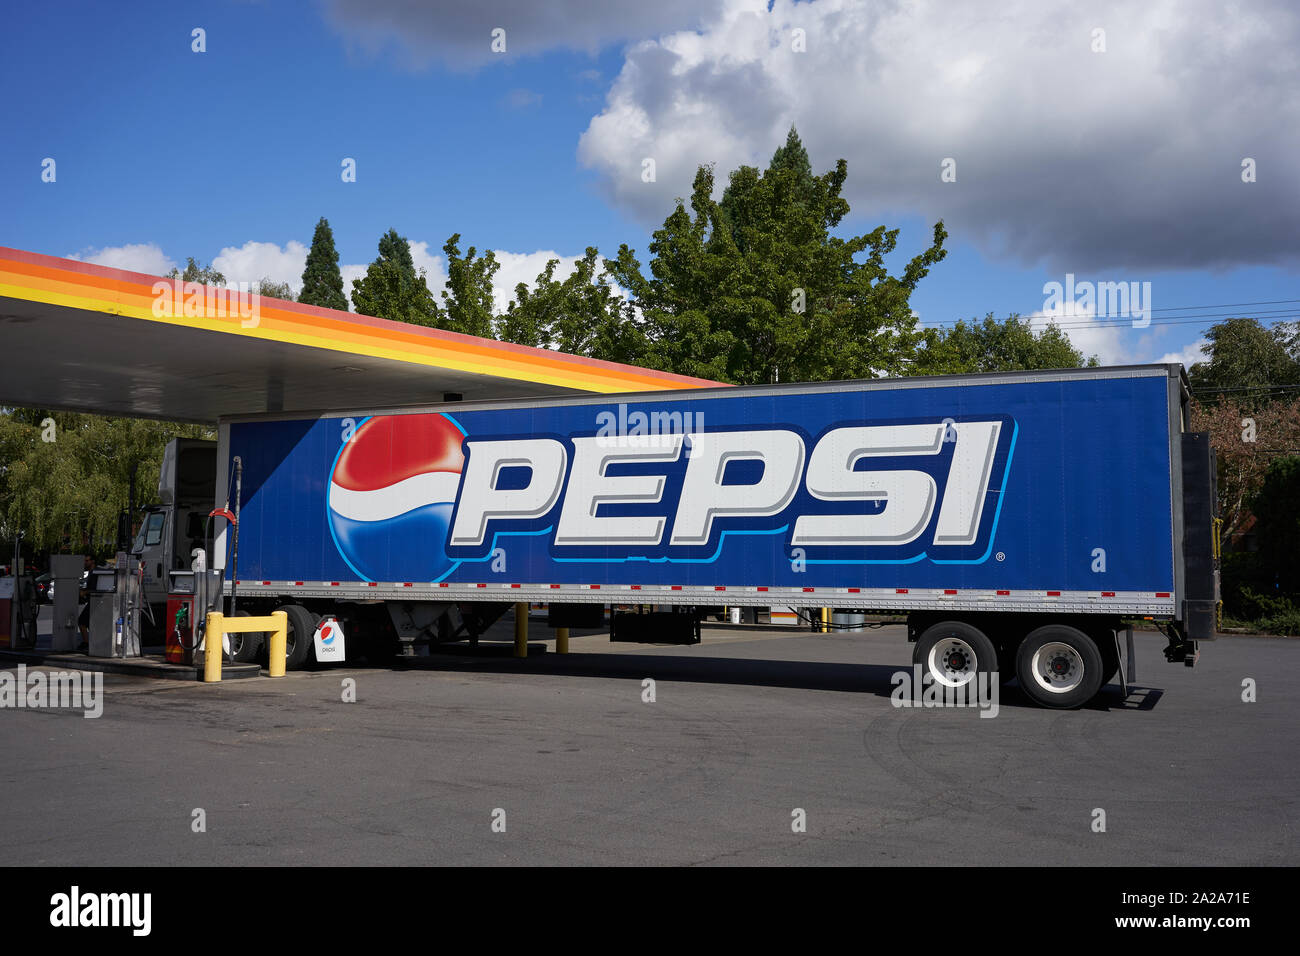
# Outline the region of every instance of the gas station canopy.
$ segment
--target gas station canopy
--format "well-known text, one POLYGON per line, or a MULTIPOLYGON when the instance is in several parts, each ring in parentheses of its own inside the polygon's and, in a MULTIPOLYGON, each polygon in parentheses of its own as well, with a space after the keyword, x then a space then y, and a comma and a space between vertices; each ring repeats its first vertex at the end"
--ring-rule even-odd
POLYGON ((270 298, 254 301, 222 290, 187 287, 177 281, 8 248, 0 246, 0 404, 213 424, 220 416, 271 411, 330 410, 441 402, 451 392, 469 400, 557 395, 581 392, 614 393, 716 386, 713 382, 270 298))

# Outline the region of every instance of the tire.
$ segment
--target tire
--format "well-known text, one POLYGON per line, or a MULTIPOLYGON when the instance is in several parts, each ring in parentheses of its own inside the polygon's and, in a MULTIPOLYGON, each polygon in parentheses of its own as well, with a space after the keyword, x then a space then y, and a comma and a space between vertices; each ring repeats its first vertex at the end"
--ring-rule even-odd
POLYGON ((937 682, 950 687, 969 682, 982 672, 993 675, 998 669, 998 655, 995 647, 986 635, 975 627, 961 621, 948 621, 935 624, 922 633, 914 648, 913 663, 918 664, 937 682))
MULTIPOLYGON (((234 661, 243 663, 255 661, 261 652, 266 640, 266 634, 259 632, 248 632, 244 633, 232 633, 228 635, 231 651, 231 655, 234 661)), ((237 610, 235 617, 247 617, 251 616, 247 610, 237 610)))
POLYGON ((1078 707, 1094 697, 1103 685, 1106 665, 1095 641, 1078 629, 1064 625, 1047 625, 1031 632, 1021 644, 1016 657, 1017 674, 1021 688, 1036 704, 1053 709, 1066 709, 1078 707))
POLYGON ((285 605, 277 609, 286 612, 287 620, 286 649, 286 670, 295 670, 304 667, 314 659, 313 637, 318 621, 318 617, 300 605, 285 605))

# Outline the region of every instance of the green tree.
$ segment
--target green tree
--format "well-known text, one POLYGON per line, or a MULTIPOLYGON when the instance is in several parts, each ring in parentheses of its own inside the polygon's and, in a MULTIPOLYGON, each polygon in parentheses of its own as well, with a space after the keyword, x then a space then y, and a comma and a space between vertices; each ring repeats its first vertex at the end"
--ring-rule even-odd
POLYGON ((533 347, 550 347, 558 315, 563 306, 563 284, 553 278, 559 259, 550 259, 537 277, 535 287, 530 289, 527 283, 521 282, 516 285, 514 296, 506 311, 496 322, 497 334, 501 340, 533 347))
POLYGON ((734 171, 720 201, 713 201, 714 171, 705 165, 696 172, 689 213, 681 200, 653 237, 648 277, 631 249, 624 244, 610 265, 610 275, 629 295, 645 322, 630 339, 644 338, 642 365, 741 384, 904 375, 923 336, 909 305, 909 296, 931 267, 945 257, 943 223, 935 224, 931 246, 908 262, 900 275, 890 275, 883 262, 897 247, 898 231, 880 226, 868 234, 843 238, 833 234, 850 209, 842 194, 848 167, 842 158, 826 175, 813 176, 806 152, 793 129, 765 172, 746 166, 734 171))
POLYGON ((120 512, 127 506, 131 468, 136 467, 137 504, 147 504, 154 500, 162 453, 169 439, 176 437, 212 438, 212 433, 201 426, 20 408, 0 409, 0 522, 8 532, 24 530, 28 542, 38 550, 87 550, 102 558, 114 551, 120 512))
POLYGON ((326 218, 321 217, 316 226, 302 277, 302 289, 297 301, 346 312, 348 305, 332 230, 326 218))
POLYGON ((1257 520, 1257 538, 1260 557, 1265 565, 1275 576, 1278 588, 1286 595, 1300 596, 1300 563, 1296 560, 1300 551, 1300 457, 1289 456, 1276 459, 1269 465, 1260 488, 1251 505, 1257 520))
POLYGON ((424 270, 416 271, 407 240, 391 228, 379 241, 379 256, 368 266, 366 275, 353 281, 352 301, 356 311, 360 314, 385 318, 423 326, 440 326, 440 310, 428 287, 424 270))
POLYGON ((1202 399, 1212 401, 1221 396, 1234 396, 1253 408, 1282 393, 1271 391, 1271 387, 1300 385, 1300 350, 1296 347, 1300 324, 1281 322, 1267 329, 1255 318, 1233 318, 1213 325, 1206 334, 1208 341, 1201 349, 1208 359, 1194 364, 1189 371, 1192 388, 1202 399))
POLYGON ((462 255, 459 248, 460 234, 453 234, 444 245, 443 250, 447 258, 448 280, 442 294, 443 303, 441 326, 448 330, 486 338, 494 338, 496 322, 492 280, 500 267, 491 249, 480 256, 473 245, 462 255))
POLYGON ((289 301, 294 301, 294 296, 290 284, 283 282, 276 282, 268 277, 264 277, 255 284, 258 294, 263 297, 274 298, 289 301))
POLYGON ((633 311, 612 283, 606 263, 602 264, 596 247, 588 247, 582 258, 575 260, 573 272, 562 281, 554 279, 559 260, 549 260, 532 289, 525 283, 517 284, 514 298, 496 325, 500 339, 522 344, 543 347, 553 347, 565 352, 625 363, 635 362, 644 352, 644 343, 633 311))
POLYGON ((1056 324, 1049 324, 1036 333, 1030 321, 1014 314, 999 323, 990 312, 983 321, 959 321, 950 329, 933 330, 920 354, 914 371, 930 374, 1072 368, 1099 365, 1096 355, 1085 361, 1081 352, 1074 348, 1066 334, 1056 324))
POLYGON ((609 263, 600 264, 596 247, 588 247, 581 259, 575 260, 574 271, 562 282, 560 307, 552 331, 553 345, 560 350, 626 364, 635 364, 646 349, 643 324, 638 320, 634 306, 623 297, 613 283, 609 263))
POLYGON ((225 275, 211 266, 201 264, 192 257, 187 257, 187 265, 183 273, 174 268, 168 273, 168 278, 181 278, 183 282, 196 282, 212 286, 224 286, 226 282, 225 275))
POLYGON ((404 271, 412 274, 416 272, 408 240, 397 233, 395 229, 390 229, 381 238, 378 243, 379 261, 385 261, 394 263, 404 271))

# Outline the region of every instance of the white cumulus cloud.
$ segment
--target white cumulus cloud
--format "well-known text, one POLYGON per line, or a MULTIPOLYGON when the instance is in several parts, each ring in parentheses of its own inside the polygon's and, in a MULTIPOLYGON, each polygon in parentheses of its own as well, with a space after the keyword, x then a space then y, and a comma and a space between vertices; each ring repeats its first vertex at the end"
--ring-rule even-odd
POLYGON ((1193 365, 1207 360, 1208 356, 1202 352, 1202 347, 1210 343, 1207 338, 1200 338, 1187 345, 1180 351, 1166 353, 1158 358, 1151 360, 1157 363, 1164 363, 1181 362, 1188 370, 1193 365))
POLYGON ((295 294, 301 289, 302 277, 308 249, 304 244, 295 240, 291 240, 282 247, 270 242, 249 241, 238 247, 226 247, 214 258, 212 266, 223 274, 228 282, 233 284, 258 282, 265 279, 288 284, 295 294))
POLYGON ((720 179, 740 164, 764 166, 792 124, 798 128, 818 173, 845 157, 850 167, 845 194, 857 212, 873 219, 910 213, 945 221, 952 233, 998 258, 1059 269, 1228 267, 1243 263, 1300 264, 1300 179, 1291 174, 1300 148, 1300 107, 1295 50, 1300 44, 1300 6, 1279 0, 1224 4, 1206 0, 1102 1, 1081 5, 1068 0, 1004 0, 996 5, 927 0, 865 2, 856 0, 727 0, 701 29, 681 30, 631 45, 602 109, 579 139, 578 159, 597 174, 609 200, 648 225, 662 222, 674 197, 687 196, 697 166, 714 162, 720 179), (1242 162, 1255 161, 1257 182, 1242 182, 1242 162), (941 163, 955 162, 956 181, 941 182, 941 163), (642 179, 645 159, 655 162, 655 182, 642 179))
POLYGON ((140 243, 120 246, 84 250, 80 253, 68 256, 68 258, 124 270, 138 272, 153 276, 164 276, 177 266, 176 262, 166 255, 156 243, 140 243))

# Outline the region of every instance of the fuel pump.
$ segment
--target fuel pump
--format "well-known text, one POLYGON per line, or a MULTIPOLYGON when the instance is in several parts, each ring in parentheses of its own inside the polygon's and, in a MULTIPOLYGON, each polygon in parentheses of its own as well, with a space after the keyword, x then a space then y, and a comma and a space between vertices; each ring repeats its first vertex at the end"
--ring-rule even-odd
POLYGON ((89 655, 93 657, 138 657, 141 653, 140 615, 143 602, 143 577, 137 562, 133 562, 125 552, 119 552, 116 557, 115 567, 91 570, 87 586, 87 595, 90 606, 89 615, 89 655))
POLYGON ((168 662, 189 665, 196 664, 195 656, 202 643, 207 612, 220 609, 222 580, 220 572, 206 568, 206 551, 200 548, 192 551, 191 571, 171 571, 167 608, 166 658, 168 662))

